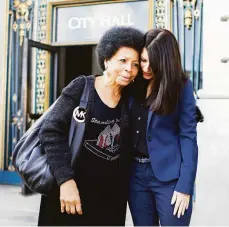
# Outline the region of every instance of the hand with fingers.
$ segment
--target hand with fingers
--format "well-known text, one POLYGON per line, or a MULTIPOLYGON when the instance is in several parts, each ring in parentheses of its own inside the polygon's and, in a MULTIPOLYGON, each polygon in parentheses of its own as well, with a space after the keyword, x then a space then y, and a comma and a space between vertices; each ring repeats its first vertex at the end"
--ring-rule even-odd
POLYGON ((73 214, 73 215, 77 213, 81 215, 82 214, 82 210, 80 197, 78 189, 76 183, 73 179, 67 181, 60 186, 60 198, 61 212, 64 213, 65 211, 69 214, 73 214))
POLYGON ((173 196, 171 202, 172 205, 174 205, 175 203, 173 215, 177 215, 178 219, 179 218, 184 215, 185 211, 186 210, 188 209, 190 200, 190 195, 182 193, 175 191, 174 190, 173 196))

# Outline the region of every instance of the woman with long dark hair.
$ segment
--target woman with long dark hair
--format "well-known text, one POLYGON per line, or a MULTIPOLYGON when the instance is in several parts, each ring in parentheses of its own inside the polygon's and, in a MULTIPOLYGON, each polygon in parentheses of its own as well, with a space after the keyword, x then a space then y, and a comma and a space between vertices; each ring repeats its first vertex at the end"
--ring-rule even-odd
POLYGON ((147 32, 144 37, 145 47, 141 55, 141 61, 142 77, 139 77, 135 84, 138 88, 134 90, 133 98, 130 103, 131 109, 131 123, 133 150, 133 161, 131 169, 131 173, 129 193, 129 204, 133 219, 134 225, 148 226, 157 225, 167 226, 174 225, 178 226, 182 225, 188 226, 190 222, 192 211, 192 196, 197 167, 198 149, 197 145, 196 124, 196 107, 191 80, 184 74, 181 64, 181 59, 179 50, 179 46, 173 34, 169 31, 165 29, 152 29, 147 32))

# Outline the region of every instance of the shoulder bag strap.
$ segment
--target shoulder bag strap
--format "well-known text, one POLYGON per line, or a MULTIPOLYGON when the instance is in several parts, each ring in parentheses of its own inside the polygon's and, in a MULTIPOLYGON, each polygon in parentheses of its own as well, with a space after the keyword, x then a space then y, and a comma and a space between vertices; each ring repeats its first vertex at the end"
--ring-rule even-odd
MULTIPOLYGON (((72 154, 72 158, 71 165, 74 166, 75 164, 76 159, 80 151, 82 145, 85 128, 85 120, 83 121, 76 121, 74 117, 72 117, 70 130, 69 135, 69 142, 70 150, 72 154)), ((85 85, 84 90, 82 94, 79 106, 75 108, 77 108, 82 111, 83 109, 87 115, 87 107, 90 93, 92 80, 90 78, 86 77, 85 78, 85 85)))

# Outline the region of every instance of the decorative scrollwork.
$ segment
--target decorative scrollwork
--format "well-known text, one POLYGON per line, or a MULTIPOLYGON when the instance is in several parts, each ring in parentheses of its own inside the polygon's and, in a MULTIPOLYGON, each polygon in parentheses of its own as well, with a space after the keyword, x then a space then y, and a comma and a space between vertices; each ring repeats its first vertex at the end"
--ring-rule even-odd
POLYGON ((15 116, 14 114, 12 117, 12 124, 18 126, 16 127, 20 130, 23 124, 23 118, 21 110, 18 110, 15 116))
POLYGON ((38 16, 38 38, 37 36, 38 41, 44 42, 46 41, 47 25, 47 1, 45 0, 41 0, 40 2, 38 16))
POLYGON ((17 95, 15 93, 12 98, 12 99, 16 104, 17 100, 17 95))
POLYGON ((159 28, 165 28, 165 0, 157 0, 156 3, 156 27, 159 28))
POLYGON ((29 19, 30 8, 31 9, 33 5, 33 4, 32 0, 14 0, 13 5, 13 10, 15 11, 15 15, 16 21, 14 21, 13 28, 13 30, 16 32, 19 28, 20 46, 22 46, 24 38, 25 36, 26 38, 26 31, 29 31, 31 27, 31 23, 29 19))
MULTIPOLYGON (((38 50, 37 53, 37 62, 36 89, 36 112, 40 114, 44 113, 45 97, 45 80, 47 69, 47 52, 42 50, 38 50)), ((38 10, 38 31, 37 40, 41 42, 45 43, 46 39, 47 27, 47 1, 45 0, 41 0, 40 3, 38 10)))
MULTIPOLYGON (((10 163, 8 167, 8 170, 12 172, 16 171, 15 170, 14 166, 12 164, 12 155, 10 158, 10 163)), ((14 142, 16 145, 17 140, 16 142, 16 138, 14 138, 13 140, 13 144, 14 142)))
POLYGON ((196 20, 198 19, 200 15, 200 11, 199 10, 196 6, 197 0, 180 0, 181 5, 184 7, 184 22, 185 26, 189 29, 191 29, 193 21, 193 14, 196 20))

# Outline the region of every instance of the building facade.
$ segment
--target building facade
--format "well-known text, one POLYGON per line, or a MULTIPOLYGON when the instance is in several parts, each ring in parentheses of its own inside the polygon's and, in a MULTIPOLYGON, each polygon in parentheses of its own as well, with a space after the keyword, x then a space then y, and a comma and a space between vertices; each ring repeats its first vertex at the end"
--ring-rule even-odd
POLYGON ((7 0, 0 3, 1 19, 3 25, 0 29, 0 49, 1 53, 0 62, 0 101, 1 105, 0 114, 1 125, 0 132, 0 183, 20 184, 20 179, 14 171, 11 161, 12 153, 17 142, 23 134, 33 123, 51 104, 58 96, 63 88, 75 77, 82 74, 92 74, 101 73, 96 63, 94 50, 100 37, 109 27, 117 25, 126 26, 133 26, 145 32, 151 28, 158 27, 170 29, 175 35, 180 45, 183 68, 190 75, 196 92, 203 87, 204 80, 203 73, 203 32, 203 0, 144 0, 140 1, 132 0, 100 1, 94 0, 7 0))

